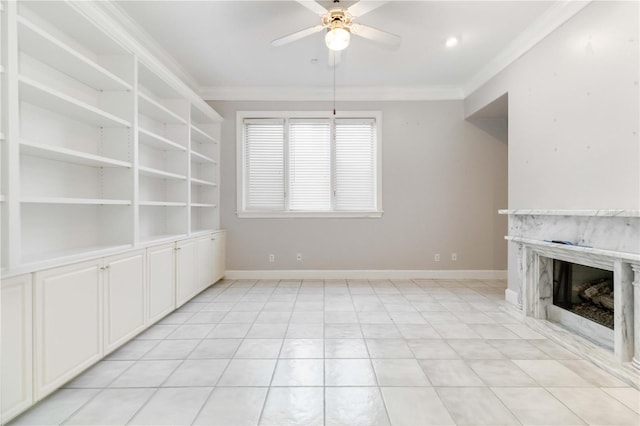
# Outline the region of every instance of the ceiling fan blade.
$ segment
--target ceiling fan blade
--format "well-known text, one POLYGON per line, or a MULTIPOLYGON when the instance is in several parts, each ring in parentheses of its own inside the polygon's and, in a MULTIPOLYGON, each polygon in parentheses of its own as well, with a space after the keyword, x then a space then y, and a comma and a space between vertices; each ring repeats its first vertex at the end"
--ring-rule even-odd
POLYGON ((327 13, 327 9, 326 9, 315 1, 313 0, 296 0, 297 2, 311 11, 319 15, 323 15, 327 13))
POLYGON ((355 4, 348 8, 349 13, 354 17, 359 17, 374 10, 389 2, 387 1, 364 0, 360 0, 359 2, 355 4))
POLYGON ((328 55, 328 63, 329 67, 332 67, 337 66, 341 63, 342 55, 342 51, 334 51, 330 49, 328 49, 329 54, 328 55))
POLYGON ((366 25, 360 24, 355 23, 351 25, 351 32, 356 35, 365 38, 384 44, 390 47, 398 47, 401 43, 401 37, 397 35, 384 31, 366 25))
POLYGON ((305 29, 285 36, 274 40, 271 43, 272 46, 277 47, 296 41, 303 38, 321 31, 324 29, 324 25, 316 25, 316 26, 305 29))

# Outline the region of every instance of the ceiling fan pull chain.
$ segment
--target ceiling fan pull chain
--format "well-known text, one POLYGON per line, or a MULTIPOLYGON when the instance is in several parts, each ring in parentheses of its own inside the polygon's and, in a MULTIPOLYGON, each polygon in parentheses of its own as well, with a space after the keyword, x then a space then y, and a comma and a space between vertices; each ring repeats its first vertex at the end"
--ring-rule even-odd
POLYGON ((333 56, 333 114, 335 117, 336 113, 336 54, 334 51, 333 56))

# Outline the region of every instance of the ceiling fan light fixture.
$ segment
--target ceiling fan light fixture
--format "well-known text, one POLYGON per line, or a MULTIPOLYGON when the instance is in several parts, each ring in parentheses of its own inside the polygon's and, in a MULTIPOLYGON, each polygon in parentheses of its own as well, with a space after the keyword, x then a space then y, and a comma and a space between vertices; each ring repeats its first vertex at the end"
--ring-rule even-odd
POLYGON ((453 36, 446 39, 445 44, 446 47, 451 48, 455 47, 459 44, 460 40, 458 37, 453 36))
POLYGON ((338 26, 330 29, 327 33, 325 37, 325 42, 327 47, 331 50, 336 51, 340 51, 345 49, 349 45, 351 36, 350 32, 348 29, 338 26))

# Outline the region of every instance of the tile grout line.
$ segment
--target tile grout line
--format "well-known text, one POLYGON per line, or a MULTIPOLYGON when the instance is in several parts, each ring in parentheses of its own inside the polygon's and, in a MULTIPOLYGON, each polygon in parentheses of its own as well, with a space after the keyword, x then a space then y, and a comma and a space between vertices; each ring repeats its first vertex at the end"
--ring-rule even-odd
MULTIPOLYGON (((162 385, 167 382, 172 375, 179 369, 193 352, 200 344, 205 338, 201 338, 199 343, 194 346, 188 354, 186 354, 176 366, 166 377, 159 385, 155 387, 155 390, 146 400, 129 418, 125 424, 130 424, 135 418, 147 405, 153 398, 157 394, 158 394, 163 387, 162 385)), ((199 311, 194 311, 190 317, 191 318, 201 311, 202 307, 199 311)), ((205 288, 197 295, 193 298, 197 297, 205 291, 210 287, 205 288)), ((167 338, 172 334, 170 334, 162 341, 171 340, 167 338)), ((186 324, 187 319, 182 325, 186 324)), ((184 304, 190 303, 192 301, 190 301, 184 304)), ((186 340, 191 340, 189 339, 183 339, 186 340)))

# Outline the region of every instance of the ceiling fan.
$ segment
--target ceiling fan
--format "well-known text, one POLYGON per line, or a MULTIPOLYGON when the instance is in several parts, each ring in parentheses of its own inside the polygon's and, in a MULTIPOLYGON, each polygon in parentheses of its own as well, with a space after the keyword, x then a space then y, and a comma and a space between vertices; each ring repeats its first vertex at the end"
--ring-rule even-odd
POLYGON ((365 25, 354 22, 359 17, 387 3, 387 1, 377 1, 361 0, 348 7, 342 7, 339 0, 333 0, 333 6, 327 9, 315 1, 307 0, 295 0, 300 4, 320 16, 321 24, 290 34, 272 41, 272 45, 278 47, 301 39, 326 29, 325 42, 330 51, 338 52, 349 46, 351 34, 375 41, 390 47, 398 47, 402 41, 400 36, 365 25))

